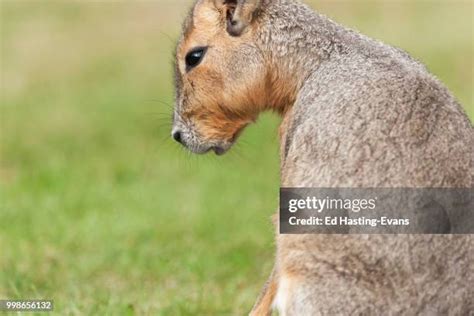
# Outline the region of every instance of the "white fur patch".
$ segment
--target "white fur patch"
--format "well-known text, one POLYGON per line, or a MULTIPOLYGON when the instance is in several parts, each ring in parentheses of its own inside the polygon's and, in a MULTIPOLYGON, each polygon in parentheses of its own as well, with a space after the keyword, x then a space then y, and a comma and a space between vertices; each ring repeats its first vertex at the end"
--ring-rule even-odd
POLYGON ((280 316, 285 316, 288 305, 288 303, 290 296, 290 280, 288 277, 282 276, 278 279, 278 287, 276 295, 272 305, 272 308, 277 310, 280 316))

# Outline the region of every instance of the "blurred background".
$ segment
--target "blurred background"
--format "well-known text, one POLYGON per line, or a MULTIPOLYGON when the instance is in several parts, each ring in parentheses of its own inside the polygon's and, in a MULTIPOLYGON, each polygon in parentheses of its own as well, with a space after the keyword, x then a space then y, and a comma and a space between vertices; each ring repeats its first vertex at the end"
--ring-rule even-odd
MULTIPOLYGON (((0 209, 0 298, 36 298, 53 299, 60 314, 219 315, 243 315, 250 309, 272 266, 274 247, 270 216, 277 209, 278 185, 278 158, 277 117, 267 114, 245 132, 237 147, 223 157, 190 155, 170 139, 171 113, 173 103, 172 58, 181 23, 188 11, 191 1, 42 1, 0 0, 1 4, 0 209)), ((316 9, 337 21, 371 36, 404 49, 420 60, 451 89, 472 119, 474 115, 473 88, 473 1, 307 1, 316 9)))

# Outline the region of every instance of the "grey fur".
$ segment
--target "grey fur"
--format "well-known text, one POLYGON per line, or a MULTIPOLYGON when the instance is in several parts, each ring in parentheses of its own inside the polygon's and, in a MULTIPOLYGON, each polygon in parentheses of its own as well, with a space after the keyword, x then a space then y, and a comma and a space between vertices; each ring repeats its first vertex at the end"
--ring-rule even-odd
MULTIPOLYGON (((285 67, 298 75, 301 84, 296 101, 291 110, 292 118, 282 147, 281 186, 286 187, 472 187, 473 131, 471 124, 459 105, 446 88, 419 63, 404 52, 342 27, 297 1, 265 1, 259 29, 258 42, 265 56, 269 56, 275 67, 285 67)), ((289 295, 283 315, 351 315, 355 314, 420 315, 466 315, 473 311, 473 262, 474 240, 472 236, 434 236, 428 235, 372 236, 278 235, 277 240, 276 270, 295 271, 300 280, 289 295)))
MULTIPOLYGON (((280 76, 295 86, 295 97, 290 104, 282 104, 286 109, 278 109, 283 115, 281 146, 281 187, 473 187, 474 136, 472 124, 449 91, 421 64, 402 51, 343 27, 297 1, 287 0, 262 0, 253 17, 253 42, 245 44, 260 53, 250 64, 265 60, 265 69, 275 77, 280 76)), ((276 305, 282 315, 467 315, 474 310, 473 284, 474 238, 470 235, 277 235, 277 250, 275 268, 252 314, 266 310, 258 308, 275 283, 278 287, 276 305)), ((246 71, 244 57, 235 61, 241 71, 246 71)))
POLYGON ((293 69, 303 82, 293 109, 295 123, 292 128, 292 141, 287 153, 282 174, 283 186, 350 186, 466 187, 472 184, 471 167, 473 136, 471 124, 460 106, 445 87, 420 64, 404 52, 349 30, 316 13, 306 6, 293 1, 270 1, 266 8, 259 37, 261 47, 271 56, 272 62, 293 69), (315 170, 308 175, 308 170, 315 170))

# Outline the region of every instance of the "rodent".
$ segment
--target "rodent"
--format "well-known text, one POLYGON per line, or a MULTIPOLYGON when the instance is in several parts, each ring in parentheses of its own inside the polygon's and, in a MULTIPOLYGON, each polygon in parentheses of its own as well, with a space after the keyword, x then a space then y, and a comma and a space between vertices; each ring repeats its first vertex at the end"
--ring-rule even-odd
MULTIPOLYGON (((173 137, 194 153, 205 153, 213 149, 218 154, 224 154, 238 138, 241 131, 264 111, 274 111, 282 117, 280 128, 281 187, 352 187, 471 188, 473 183, 473 157, 474 139, 473 126, 459 104, 445 86, 420 63, 401 50, 382 43, 339 25, 299 1, 287 0, 197 0, 183 25, 183 31, 177 47, 175 69, 176 103, 173 119, 173 137)), ((250 315, 270 315, 273 306, 283 315, 350 315, 354 314, 465 315, 474 310, 473 284, 474 238, 469 235, 281 235, 276 232, 277 248, 274 268, 250 315)))

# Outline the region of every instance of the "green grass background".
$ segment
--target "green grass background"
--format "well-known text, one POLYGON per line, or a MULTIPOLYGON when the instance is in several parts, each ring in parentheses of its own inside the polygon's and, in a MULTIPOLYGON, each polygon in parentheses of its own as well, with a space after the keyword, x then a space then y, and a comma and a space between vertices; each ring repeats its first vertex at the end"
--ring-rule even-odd
MULTIPOLYGON (((224 157, 190 155, 170 140, 170 113, 173 102, 172 83, 172 53, 182 20, 188 11, 189 1, 53 1, 1 1, 1 19, 0 240, 0 298, 53 298, 59 315, 95 315, 242 315, 248 311, 271 268, 274 248, 270 216, 277 208, 278 182, 278 160, 277 117, 267 114, 245 132, 237 147, 224 157)), ((474 114, 473 90, 473 6, 471 1, 312 1, 313 6, 338 21, 384 41, 403 48, 422 61, 452 90, 472 118, 474 114)))

